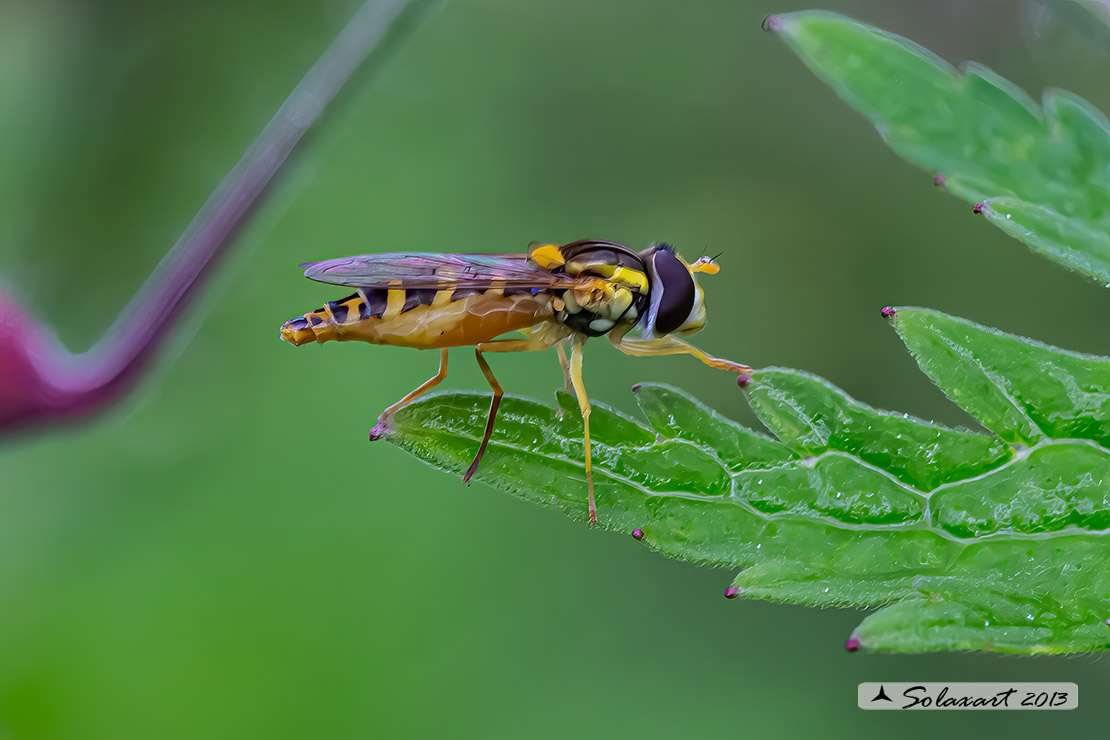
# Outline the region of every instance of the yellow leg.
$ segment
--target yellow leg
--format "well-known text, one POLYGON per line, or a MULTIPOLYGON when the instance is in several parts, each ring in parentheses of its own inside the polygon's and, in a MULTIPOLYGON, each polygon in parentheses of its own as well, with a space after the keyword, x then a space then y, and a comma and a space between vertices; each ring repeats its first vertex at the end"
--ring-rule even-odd
POLYGON ((739 374, 746 374, 752 372, 751 368, 745 365, 709 355, 689 344, 673 336, 667 336, 661 338, 646 340, 629 339, 625 338, 614 339, 614 346, 622 352, 632 356, 657 356, 679 354, 690 354, 709 366, 739 374))
POLYGON ((591 452, 591 442, 589 428, 589 419, 591 408, 584 386, 582 375, 582 347, 587 337, 580 335, 575 335, 572 341, 572 352, 570 360, 570 379, 578 401, 583 420, 584 430, 585 465, 588 493, 589 523, 593 525, 597 524, 597 515, 592 477, 591 452))
POLYGON ((425 392, 439 384, 445 378, 447 370, 448 349, 441 349, 440 367, 436 375, 430 378, 398 401, 383 411, 379 418, 382 419, 386 418, 425 392))
POLYGON ((484 454, 493 430, 500 401, 503 394, 503 390, 493 374, 491 369, 483 356, 483 352, 503 352, 534 351, 547 349, 551 344, 533 339, 525 340, 504 340, 478 344, 475 348, 475 354, 477 361, 493 392, 488 418, 483 437, 478 451, 471 464, 463 477, 463 482, 468 482, 475 473, 484 454))
POLYGON ((565 391, 569 393, 573 392, 573 388, 569 368, 567 357, 563 346, 563 342, 559 342, 556 346, 560 365, 563 371, 565 382, 565 391))

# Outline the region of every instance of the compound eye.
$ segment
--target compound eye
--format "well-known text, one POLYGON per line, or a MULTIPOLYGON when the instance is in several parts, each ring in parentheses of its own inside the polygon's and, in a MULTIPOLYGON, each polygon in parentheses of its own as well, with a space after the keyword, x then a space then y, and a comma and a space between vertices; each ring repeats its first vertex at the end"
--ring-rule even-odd
POLYGON ((654 328, 657 333, 667 334, 675 331, 686 322, 692 312, 695 301, 695 283, 685 264, 670 251, 661 249, 652 256, 655 279, 658 283, 652 289, 661 291, 654 328))

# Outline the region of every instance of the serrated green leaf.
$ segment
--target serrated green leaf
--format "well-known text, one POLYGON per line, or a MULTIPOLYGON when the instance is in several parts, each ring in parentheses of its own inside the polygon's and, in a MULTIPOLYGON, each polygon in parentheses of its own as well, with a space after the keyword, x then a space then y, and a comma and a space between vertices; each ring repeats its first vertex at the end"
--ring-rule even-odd
POLYGON ((853 636, 869 649, 897 652, 917 652, 943 650, 989 650, 1020 653, 1058 653, 1110 649, 1110 627, 1106 618, 1110 601, 1110 577, 1105 566, 1109 554, 1105 537, 1070 536, 1027 540, 987 540, 968 546, 945 576, 924 575, 913 583, 917 594, 866 617, 853 636))
MULTIPOLYGON (((746 386, 750 404, 778 441, 730 421, 674 388, 643 383, 636 394, 648 426, 598 403, 591 418, 599 525, 619 531, 641 530, 643 543, 673 558, 740 569, 727 594, 814 605, 890 606, 865 619, 853 638, 866 647, 882 650, 988 649, 1021 652, 1066 652, 1110 649, 1110 536, 1110 360, 1060 350, 926 309, 897 309, 892 322, 926 373, 996 435, 959 430, 865 406, 820 378, 789 369, 755 371, 746 386)), ((583 430, 574 399, 560 392, 555 407, 508 396, 476 479, 583 520, 586 516, 583 430)), ((426 396, 395 414, 386 438, 431 464, 460 475, 476 451, 489 403, 485 393, 447 393, 426 396)))
POLYGON ((663 437, 685 439, 716 451, 719 458, 733 471, 754 467, 764 467, 785 462, 798 457, 790 448, 724 417, 675 388, 666 385, 648 384, 635 387, 639 407, 656 433, 663 437))
POLYGON ((817 455, 833 450, 849 453, 888 472, 903 482, 928 492, 942 483, 973 476, 999 465, 1013 455, 1004 442, 977 434, 952 430, 902 414, 878 411, 849 397, 823 379, 798 371, 772 368, 755 374, 749 388, 749 401, 762 422, 788 446, 810 455, 817 455))
POLYGON ((1100 225, 1092 225, 1078 218, 1065 218, 1050 207, 1027 202, 1015 197, 1002 196, 984 199, 981 212, 985 217, 1007 234, 1024 242, 1035 251, 1075 270, 1099 280, 1105 280, 1110 259, 1110 232, 1100 225))
POLYGON ((970 62, 957 69, 912 41, 833 13, 815 10, 772 16, 767 26, 777 31, 809 68, 851 106, 872 121, 887 144, 903 158, 929 171, 944 174, 946 190, 971 203, 986 202, 984 213, 998 227, 1042 254, 1110 286, 1110 127, 1105 116, 1088 102, 1071 93, 1049 90, 1038 106, 1024 91, 986 68, 970 62))
POLYGON ((1056 439, 1087 439, 1110 449, 1110 359, 1067 351, 930 310, 915 308, 897 308, 892 323, 925 373, 955 402, 1000 437, 1011 443, 1033 444, 1045 437, 1056 439))

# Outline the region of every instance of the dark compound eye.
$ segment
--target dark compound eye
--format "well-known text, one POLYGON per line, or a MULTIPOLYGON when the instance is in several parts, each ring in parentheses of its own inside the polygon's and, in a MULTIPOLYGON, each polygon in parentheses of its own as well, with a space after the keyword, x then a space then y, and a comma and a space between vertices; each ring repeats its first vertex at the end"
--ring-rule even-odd
POLYGON ((687 268, 671 251, 660 249, 653 254, 652 259, 657 289, 662 291, 655 322, 655 331, 664 334, 674 332, 688 319, 695 303, 695 284, 687 268))

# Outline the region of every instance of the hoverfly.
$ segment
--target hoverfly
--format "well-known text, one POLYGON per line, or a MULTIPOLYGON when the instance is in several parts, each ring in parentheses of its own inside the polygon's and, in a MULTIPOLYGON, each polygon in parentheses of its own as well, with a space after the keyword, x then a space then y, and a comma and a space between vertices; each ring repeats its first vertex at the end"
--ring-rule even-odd
POLYGON ((582 347, 588 338, 606 335, 617 349, 632 356, 690 354, 710 366, 740 374, 751 372, 749 366, 710 356, 674 335, 695 333, 707 323, 702 291, 695 278, 696 273, 716 274, 720 268, 708 257, 687 264, 668 244, 654 244, 640 252, 610 241, 582 240, 563 245, 534 244, 527 254, 380 253, 302 264, 306 278, 356 289, 353 294, 286 322, 281 328, 281 338, 296 345, 336 340, 440 350, 439 372, 382 412, 380 422, 445 379, 449 347, 474 346, 476 359, 493 392, 483 439, 463 479, 468 482, 476 471, 490 439, 503 391, 484 357, 484 353, 535 351, 556 347, 568 390, 576 396, 584 424, 584 445, 590 524, 597 522, 592 476, 589 419, 591 408, 582 379, 582 347), (499 338, 514 331, 525 338, 499 338), (569 342, 571 350, 569 362, 563 345, 569 342))

